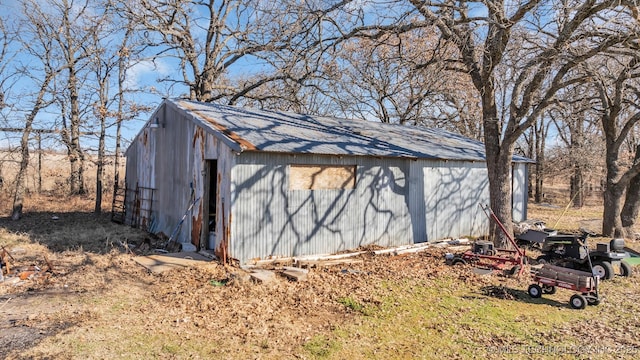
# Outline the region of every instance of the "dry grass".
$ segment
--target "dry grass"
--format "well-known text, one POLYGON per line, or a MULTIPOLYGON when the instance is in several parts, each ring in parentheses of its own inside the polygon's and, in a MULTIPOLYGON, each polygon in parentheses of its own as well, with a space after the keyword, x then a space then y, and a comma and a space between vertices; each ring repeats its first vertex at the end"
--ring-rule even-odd
MULTIPOLYGON (((69 191, 69 184, 68 180, 70 172, 70 167, 65 154, 48 151, 43 152, 40 173, 38 173, 38 157, 37 152, 32 151, 26 177, 25 184, 27 193, 32 194, 36 194, 40 183, 42 193, 57 196, 63 196, 69 191)), ((10 196, 10 192, 14 187, 15 177, 18 171, 20 165, 18 153, 12 153, 0 150, 0 178, 2 178, 4 183, 0 190, 0 196, 10 196)), ((92 195, 95 191, 96 175, 95 156, 86 155, 85 168, 85 184, 87 192, 92 195)), ((114 161, 114 157, 107 157, 103 187, 108 190, 113 188, 114 169, 113 165, 114 161)), ((124 174, 125 161, 123 157, 120 162, 120 173, 124 174)), ((5 202, 0 202, 1 206, 5 202)), ((73 208, 78 210, 83 208, 73 208)))

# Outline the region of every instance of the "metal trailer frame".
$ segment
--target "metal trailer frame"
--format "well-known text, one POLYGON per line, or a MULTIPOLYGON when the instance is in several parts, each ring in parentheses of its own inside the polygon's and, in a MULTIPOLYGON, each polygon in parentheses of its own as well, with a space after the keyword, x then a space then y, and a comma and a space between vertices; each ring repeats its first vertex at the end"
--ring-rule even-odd
POLYGON ((510 274, 520 276, 524 270, 525 261, 526 255, 525 250, 521 249, 492 210, 488 205, 478 204, 490 221, 494 220, 506 236, 514 249, 507 249, 501 248, 493 249, 489 252, 485 254, 476 252, 469 250, 465 252, 460 256, 449 259, 452 265, 469 263, 476 266, 488 268, 494 270, 505 270, 505 265, 509 264, 513 265, 510 270, 510 274))

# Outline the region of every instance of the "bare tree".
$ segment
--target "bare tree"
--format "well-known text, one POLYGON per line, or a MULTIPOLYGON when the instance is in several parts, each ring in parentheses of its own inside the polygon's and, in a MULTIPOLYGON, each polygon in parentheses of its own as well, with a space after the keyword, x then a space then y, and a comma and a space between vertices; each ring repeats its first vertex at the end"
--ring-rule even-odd
POLYGON ((640 121, 640 94, 639 90, 640 70, 640 47, 636 44, 629 48, 622 48, 612 52, 610 56, 600 58, 600 61, 591 63, 585 68, 592 78, 592 82, 598 94, 600 118, 606 145, 606 182, 604 194, 603 233, 606 236, 625 236, 625 228, 630 229, 633 219, 628 217, 632 212, 638 197, 635 193, 639 191, 637 187, 631 188, 632 181, 640 172, 640 162, 636 160, 624 165, 621 150, 627 138, 640 121), (622 206, 622 201, 625 191, 629 192, 627 199, 631 202, 628 205, 626 226, 623 226, 621 218, 622 206))
POLYGON ((535 183, 533 187, 534 191, 534 200, 537 204, 543 201, 544 187, 544 174, 546 162, 545 149, 547 136, 549 132, 549 127, 550 123, 546 122, 544 118, 540 118, 535 122, 531 128, 529 136, 530 146, 530 151, 528 155, 530 158, 535 159, 534 171, 532 172, 535 183))
POLYGON ((2 74, 0 77, 0 112, 8 105, 5 101, 5 94, 6 90, 5 87, 9 86, 11 79, 9 68, 12 59, 10 47, 15 40, 15 34, 6 27, 4 18, 0 15, 0 74, 2 74))
POLYGON ((21 25, 20 32, 20 41, 27 54, 39 62, 37 67, 22 68, 21 75, 32 80, 38 86, 38 90, 33 99, 30 110, 26 110, 26 114, 24 122, 24 130, 22 134, 20 145, 21 151, 21 160, 15 184, 14 197, 11 219, 16 220, 22 218, 26 174, 30 159, 29 146, 29 138, 32 131, 34 121, 41 110, 52 103, 52 99, 47 99, 49 87, 55 77, 61 70, 54 57, 53 46, 50 35, 45 28, 38 26, 38 20, 28 7, 23 7, 23 13, 25 20, 21 25))
POLYGON ((301 4, 291 1, 272 2, 251 0, 234 0, 200 1, 195 0, 173 1, 144 0, 133 4, 125 2, 128 12, 146 31, 148 43, 158 49, 154 61, 162 57, 170 57, 179 61, 181 78, 167 77, 159 80, 187 88, 189 98, 204 101, 223 101, 233 105, 245 98, 259 102, 266 101, 270 95, 264 89, 273 86, 285 88, 294 83, 302 84, 316 74, 319 63, 313 60, 321 57, 318 47, 322 37, 322 23, 328 21, 326 15, 350 1, 342 1, 323 8, 324 2, 305 2, 301 4))
POLYGON ((411 31, 398 34, 382 34, 374 39, 357 37, 345 40, 335 56, 329 77, 335 79, 330 84, 333 89, 326 92, 340 108, 340 115, 365 119, 376 119, 384 123, 410 124, 443 128, 476 138, 480 137, 477 102, 468 90, 471 86, 469 77, 462 73, 449 71, 446 59, 451 57, 455 49, 451 43, 448 47, 439 43, 436 28, 417 28, 411 31))
MULTIPOLYGON (((459 52, 457 58, 461 70, 469 74, 481 100, 484 136, 490 187, 491 205, 497 216, 509 227, 511 223, 511 196, 510 165, 516 141, 535 121, 554 99, 557 92, 575 80, 567 77, 571 69, 617 44, 628 41, 630 32, 635 31, 628 25, 635 22, 630 9, 634 6, 633 2, 607 1, 566 1, 558 2, 535 0, 509 2, 497 1, 487 2, 482 5, 474 1, 432 1, 410 0, 415 9, 430 23, 437 26, 444 39, 455 44, 459 52), (506 97, 496 97, 497 84, 504 76, 514 79, 513 85, 509 90, 506 97), (518 33, 518 41, 514 43, 514 33, 518 33)), ((494 233, 499 243, 505 244, 506 237, 494 228, 494 233)))
MULTIPOLYGON (((94 213, 101 213, 102 202, 105 160, 105 144, 111 98, 109 90, 111 81, 118 67, 118 55, 117 51, 111 52, 109 41, 115 31, 110 31, 110 29, 104 29, 96 28, 92 35, 91 51, 92 55, 90 59, 95 83, 94 91, 96 92, 97 98, 93 106, 94 115, 97 120, 99 125, 98 140, 98 148, 96 164, 96 184, 94 213)), ((107 12, 101 16, 110 16, 107 12)))
POLYGON ((583 83, 561 90, 557 96, 558 101, 553 104, 547 112, 558 132, 558 137, 566 147, 567 153, 568 167, 572 174, 570 178, 570 193, 569 197, 575 207, 579 208, 583 206, 588 191, 585 180, 590 175, 598 171, 598 164, 602 164, 604 146, 598 127, 599 118, 597 113, 593 110, 597 97, 592 88, 583 83))
POLYGON ((56 78, 53 90, 57 99, 60 110, 63 130, 61 134, 62 141, 66 147, 71 170, 69 181, 71 194, 86 194, 86 189, 84 177, 85 159, 85 153, 81 145, 82 128, 87 116, 92 113, 91 101, 83 98, 82 89, 89 75, 88 70, 89 59, 93 50, 91 46, 93 35, 105 20, 105 17, 98 15, 105 11, 101 4, 87 0, 78 1, 60 0, 47 0, 41 1, 29 0, 24 3, 34 15, 34 22, 48 33, 55 45, 56 54, 64 63, 64 72, 56 78))
MULTIPOLYGON (((625 196, 624 204, 621 211, 621 222, 625 237, 634 239, 637 238, 636 233, 634 230, 634 225, 636 224, 640 210, 640 172, 633 177, 631 179, 627 188, 625 196)), ((640 163, 640 145, 637 145, 633 162, 634 165, 640 163)))

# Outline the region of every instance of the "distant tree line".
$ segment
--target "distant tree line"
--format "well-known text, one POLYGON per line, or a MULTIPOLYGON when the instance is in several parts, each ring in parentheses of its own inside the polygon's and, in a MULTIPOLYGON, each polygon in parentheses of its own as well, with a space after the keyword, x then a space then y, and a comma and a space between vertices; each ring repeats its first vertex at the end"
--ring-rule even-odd
MULTIPOLYGON (((120 158, 123 126, 130 120, 146 116, 155 105, 150 97, 183 97, 195 100, 419 126, 441 127, 485 142, 492 209, 505 224, 511 224, 511 159, 516 151, 537 161, 530 173, 534 200, 541 201, 550 140, 563 149, 571 175, 571 199, 576 207, 584 205, 585 181, 596 163, 604 164, 604 236, 630 235, 640 206, 640 159, 639 151, 640 89, 640 23, 637 0, 517 0, 513 1, 337 0, 298 1, 230 0, 41 0, 25 0, 16 5, 4 5, 0 21, 0 122, 23 129, 20 147, 22 162, 14 187, 13 218, 21 218, 25 170, 29 163, 29 143, 33 127, 59 129, 59 141, 66 147, 70 170, 69 193, 86 193, 83 175, 87 158, 82 131, 97 133, 97 158, 96 211, 100 211, 107 141, 113 139, 112 150, 120 158), (155 70, 154 83, 134 81, 136 73, 145 68, 155 70)), ((505 237, 496 230, 500 243, 505 237)))

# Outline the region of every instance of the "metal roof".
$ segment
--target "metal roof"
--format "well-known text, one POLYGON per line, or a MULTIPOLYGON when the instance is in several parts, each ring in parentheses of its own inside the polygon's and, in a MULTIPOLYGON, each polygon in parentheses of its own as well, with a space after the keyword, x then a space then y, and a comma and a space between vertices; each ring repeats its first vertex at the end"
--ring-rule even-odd
MULTIPOLYGON (((389 124, 360 120, 354 120, 243 108, 184 100, 165 100, 166 103, 171 104, 188 113, 203 127, 207 128, 238 152, 251 151, 309 154, 344 155, 392 157, 427 159, 463 160, 485 161, 485 148, 481 142, 450 132, 439 129, 389 124)), ((528 158, 514 156, 513 162, 532 162, 528 158)))

